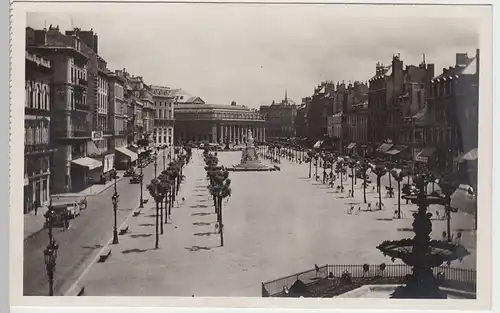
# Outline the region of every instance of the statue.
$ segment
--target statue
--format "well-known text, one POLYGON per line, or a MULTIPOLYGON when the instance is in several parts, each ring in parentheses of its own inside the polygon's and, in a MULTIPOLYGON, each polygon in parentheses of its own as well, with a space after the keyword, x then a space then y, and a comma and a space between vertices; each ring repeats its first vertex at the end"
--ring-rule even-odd
POLYGON ((254 142, 253 135, 252 136, 252 131, 250 130, 248 130, 247 139, 247 146, 253 146, 254 142))

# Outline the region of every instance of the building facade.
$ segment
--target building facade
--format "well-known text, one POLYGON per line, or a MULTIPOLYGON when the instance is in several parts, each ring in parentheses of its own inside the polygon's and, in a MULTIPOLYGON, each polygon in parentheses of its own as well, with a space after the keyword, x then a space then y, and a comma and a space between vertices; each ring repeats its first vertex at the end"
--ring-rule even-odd
POLYGON ((155 145, 165 147, 165 146, 173 148, 174 138, 174 113, 175 99, 171 92, 170 88, 156 85, 152 85, 151 87, 155 109, 154 128, 153 132, 154 136, 155 145))
POLYGON ((50 114, 51 110, 51 90, 52 68, 50 60, 30 52, 26 52, 25 59, 25 121, 24 126, 25 130, 24 147, 24 191, 23 212, 27 213, 48 203, 51 186, 51 170, 50 165, 54 150, 52 144, 50 134, 51 118, 50 114))
POLYGON ((335 86, 332 81, 325 81, 318 85, 314 90, 314 92, 309 101, 307 107, 307 113, 306 117, 308 133, 307 137, 311 140, 318 140, 324 138, 327 134, 327 117, 333 115, 333 105, 335 86))
POLYGON ((175 142, 179 144, 193 142, 201 142, 224 143, 241 144, 246 143, 248 131, 251 130, 255 141, 265 141, 266 137, 265 122, 258 111, 237 105, 234 101, 231 105, 218 105, 206 104, 200 97, 191 97, 185 102, 181 103, 177 102, 175 109, 175 142))
POLYGON ((259 110, 266 122, 265 126, 267 138, 272 139, 296 137, 295 122, 298 108, 295 104, 291 103, 285 92, 285 99, 278 103, 273 102, 271 105, 267 105, 261 106, 259 110))
MULTIPOLYGON (((421 140, 422 150, 416 156, 416 162, 428 163, 428 167, 441 171, 452 172, 456 169, 456 163, 462 163, 461 156, 466 153, 475 150, 477 159, 478 135, 478 106, 479 62, 479 49, 474 57, 470 57, 465 53, 457 53, 455 66, 446 69, 438 76, 431 80, 426 96, 427 107, 425 113, 419 125, 422 130, 421 140)), ((477 184, 477 161, 473 160, 464 165, 472 184, 477 184)))

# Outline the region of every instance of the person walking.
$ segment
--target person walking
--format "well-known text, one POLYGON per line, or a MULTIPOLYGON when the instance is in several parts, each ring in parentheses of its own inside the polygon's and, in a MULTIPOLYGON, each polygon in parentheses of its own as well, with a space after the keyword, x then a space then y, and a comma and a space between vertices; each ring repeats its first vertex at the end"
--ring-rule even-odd
POLYGON ((39 205, 38 204, 37 200, 36 199, 33 203, 34 210, 34 214, 37 215, 39 205))

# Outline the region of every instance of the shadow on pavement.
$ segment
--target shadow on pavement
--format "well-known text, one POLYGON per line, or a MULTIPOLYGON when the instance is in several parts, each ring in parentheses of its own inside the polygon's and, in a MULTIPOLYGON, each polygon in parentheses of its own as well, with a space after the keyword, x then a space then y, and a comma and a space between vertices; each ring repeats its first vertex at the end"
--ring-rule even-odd
POLYGON ((149 223, 141 223, 143 224, 139 224, 139 226, 143 226, 146 227, 151 226, 155 226, 155 224, 149 223))
POLYGON ((206 208, 209 206, 200 204, 198 205, 193 205, 189 207, 191 208, 206 208))
POLYGON ((102 246, 104 245, 96 244, 92 246, 81 246, 82 248, 87 249, 96 249, 104 247, 102 246))
POLYGON ((197 200, 197 202, 202 203, 208 202, 208 200, 206 199, 199 199, 201 200, 197 200))
POLYGON ((205 232, 203 233, 194 233, 195 236, 209 236, 216 235, 216 233, 212 232, 205 232))
POLYGON ((150 237, 153 235, 151 234, 133 234, 129 236, 132 238, 145 238, 150 237))
POLYGON ((406 232, 413 232, 413 229, 411 228, 409 228, 405 227, 407 228, 397 228, 397 231, 406 232))
POLYGON ((192 224, 192 225, 199 226, 207 226, 213 224, 209 222, 195 222, 193 223, 192 224))
POLYGON ((377 221, 391 221, 394 219, 392 218, 376 218, 377 221))
POLYGON ((192 213, 191 216, 205 216, 215 214, 214 212, 195 212, 197 213, 192 213))
POLYGON ((141 249, 133 248, 135 249, 130 249, 124 250, 121 252, 122 254, 137 253, 141 253, 145 252, 149 250, 152 250, 150 249, 141 249))
POLYGON ((190 251, 191 252, 195 252, 201 250, 209 250, 213 249, 205 246, 193 246, 191 247, 186 247, 185 249, 190 251))
POLYGON ((466 229, 462 228, 458 228, 456 229, 455 230, 455 231, 460 232, 473 232, 476 230, 472 229, 466 229))
POLYGON ((308 177, 299 177, 299 179, 311 179, 308 177))

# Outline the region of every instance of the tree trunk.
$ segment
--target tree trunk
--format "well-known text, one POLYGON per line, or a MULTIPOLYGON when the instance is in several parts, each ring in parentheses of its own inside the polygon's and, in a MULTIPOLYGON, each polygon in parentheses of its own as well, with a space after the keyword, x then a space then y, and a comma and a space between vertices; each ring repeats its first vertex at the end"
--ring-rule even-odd
POLYGON ((156 230, 155 245, 155 249, 158 249, 159 247, 159 226, 158 228, 159 220, 159 203, 160 202, 156 201, 156 214, 155 218, 156 222, 155 228, 156 230))
POLYGON ((401 193, 400 184, 400 180, 397 181, 398 185, 398 219, 401 219, 401 209, 400 205, 401 193))
POLYGON ((351 171, 352 173, 352 185, 351 196, 354 197, 354 169, 353 167, 351 171))
POLYGON ((447 232, 448 242, 451 242, 451 209, 449 205, 449 203, 446 207, 447 221, 447 232))
MULTIPOLYGON (((160 203, 160 217, 159 221, 160 227, 160 232, 163 236, 164 233, 163 220, 164 202, 163 203, 164 198, 163 197, 162 200, 160 203)), ((166 216, 166 213, 165 214, 166 216)))
MULTIPOLYGON (((220 201, 219 206, 219 226, 220 232, 221 246, 224 246, 224 231, 222 215, 222 201, 220 201)), ((219 199, 222 200, 222 198, 219 199)))
POLYGON ((309 170, 309 178, 311 178, 312 166, 312 160, 308 163, 310 163, 309 170))
POLYGON ((364 174, 363 183, 363 187, 364 201, 365 205, 367 203, 366 194, 366 173, 364 174))
POLYGON ((170 193, 169 191, 166 195, 165 200, 165 210, 164 223, 167 224, 168 224, 168 220, 167 216, 170 215, 170 193), (168 209, 168 213, 167 211, 168 209))
POLYGON ((392 183, 390 171, 389 173, 389 188, 392 188, 392 183))
POLYGON ((379 193, 378 191, 379 195, 379 210, 382 210, 381 194, 381 189, 379 186, 379 193))

